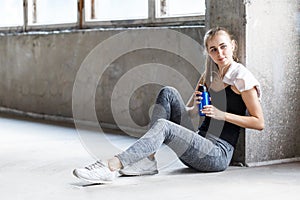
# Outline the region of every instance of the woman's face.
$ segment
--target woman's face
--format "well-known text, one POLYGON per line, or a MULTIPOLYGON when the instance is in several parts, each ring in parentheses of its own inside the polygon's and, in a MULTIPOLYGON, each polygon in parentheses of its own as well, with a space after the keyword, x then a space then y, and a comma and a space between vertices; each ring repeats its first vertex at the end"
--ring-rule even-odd
POLYGON ((233 61, 234 42, 231 40, 227 33, 223 31, 219 31, 219 32, 207 41, 207 50, 209 55, 212 59, 218 66, 219 67, 225 67, 231 65, 231 64, 233 61))

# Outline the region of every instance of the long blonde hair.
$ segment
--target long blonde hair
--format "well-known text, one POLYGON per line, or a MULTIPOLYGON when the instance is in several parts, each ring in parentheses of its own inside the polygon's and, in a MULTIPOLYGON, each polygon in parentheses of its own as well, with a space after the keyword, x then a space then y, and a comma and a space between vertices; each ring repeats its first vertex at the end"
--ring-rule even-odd
POLYGON ((210 87, 211 82, 213 81, 214 77, 218 75, 218 73, 219 69, 217 65, 210 57, 207 52, 208 48, 208 41, 215 36, 218 32, 222 31, 226 33, 229 37, 231 41, 234 41, 233 60, 237 62, 239 61, 237 55, 237 43, 236 41, 226 28, 222 27, 215 27, 206 32, 205 36, 204 37, 204 44, 206 51, 207 56, 206 57, 206 61, 205 70, 203 74, 201 75, 199 83, 208 87, 210 87))

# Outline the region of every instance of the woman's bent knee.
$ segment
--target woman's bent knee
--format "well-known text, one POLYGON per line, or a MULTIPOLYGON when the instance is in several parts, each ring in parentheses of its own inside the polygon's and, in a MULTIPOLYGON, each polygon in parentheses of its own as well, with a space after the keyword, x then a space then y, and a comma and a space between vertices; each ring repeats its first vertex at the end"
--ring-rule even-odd
POLYGON ((159 118, 157 121, 158 124, 166 124, 170 121, 168 120, 163 118, 159 118))
POLYGON ((164 86, 160 91, 160 93, 176 93, 177 95, 178 92, 176 88, 169 86, 164 86))

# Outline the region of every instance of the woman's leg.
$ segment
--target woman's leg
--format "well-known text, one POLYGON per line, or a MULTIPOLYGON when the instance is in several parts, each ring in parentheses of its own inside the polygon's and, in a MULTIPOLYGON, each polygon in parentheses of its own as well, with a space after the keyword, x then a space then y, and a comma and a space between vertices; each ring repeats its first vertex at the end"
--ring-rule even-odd
MULTIPOLYGON (((123 165, 124 167, 128 165, 132 164, 141 159, 147 157, 151 158, 153 160, 155 152, 161 145, 165 140, 164 135, 158 135, 163 132, 163 123, 156 123, 160 120, 165 119, 177 124, 181 128, 193 130, 193 125, 190 118, 187 113, 185 105, 179 93, 175 88, 167 86, 161 89, 157 97, 155 106, 152 114, 149 131, 145 134, 142 140, 137 141, 136 146, 140 146, 135 149, 134 147, 127 149, 127 159, 122 159, 122 155, 126 155, 125 151, 121 156, 117 156, 110 160, 109 161, 109 165, 112 170, 119 169, 123 165), (133 159, 127 162, 126 160, 131 157, 129 154, 137 154, 137 152, 140 152, 136 156, 137 158, 133 155, 132 156, 133 159), (151 147, 149 150, 148 148, 151 142, 151 147), (145 150, 143 153, 139 151, 144 151, 143 150, 145 150), (141 143, 145 143, 144 145, 141 143)), ((191 135, 195 134, 191 130, 191 135)), ((177 148, 177 154, 180 154, 178 150, 177 148)), ((181 155, 184 151, 181 150, 181 155)))
POLYGON ((114 171, 135 163, 144 158, 157 151, 163 143, 166 143, 186 165, 200 171, 221 171, 226 169, 232 156, 233 151, 233 147, 224 141, 217 138, 207 139, 186 128, 175 123, 164 119, 159 119, 144 136, 125 151, 117 155, 109 161, 108 165, 109 169, 107 167, 103 162, 99 161, 84 168, 76 169, 72 173, 77 177, 88 181, 95 182, 112 181, 119 175, 114 171))
POLYGON ((233 155, 234 147, 227 142, 215 136, 208 134, 205 140, 202 136, 198 137, 195 137, 191 144, 189 149, 183 154, 179 157, 182 162, 188 166, 196 170, 204 172, 213 172, 222 171, 226 169, 229 165, 233 155), (213 146, 207 145, 207 142, 202 142, 209 140, 213 146), (201 153, 198 152, 205 152, 201 153))
POLYGON ((155 106, 153 110, 152 116, 151 118, 150 127, 159 119, 166 119, 180 125, 185 127, 191 130, 194 130, 192 122, 186 110, 186 107, 179 92, 174 88, 172 87, 166 86, 161 89, 157 97, 155 106))
MULTIPOLYGON (((172 141, 175 145, 168 144, 177 154, 181 161, 190 167, 200 171, 220 171, 224 170, 228 166, 232 156, 234 148, 230 144, 225 141, 210 136, 208 140, 198 136, 192 138, 185 135, 187 141, 182 142, 189 145, 189 150, 183 154, 182 151, 188 147, 181 144, 177 144, 180 146, 176 146, 177 142, 172 141), (192 140, 193 144, 190 143, 192 140)), ((163 87, 159 93, 157 98, 150 125, 152 126, 157 120, 162 119, 166 119, 177 124, 187 128, 191 130, 194 130, 191 120, 186 111, 185 105, 179 93, 175 88, 171 87, 163 87)), ((180 131, 184 134, 185 130, 180 131)), ((194 135, 194 133, 188 133, 194 135)), ((181 127, 178 127, 179 130, 181 127)))
POLYGON ((209 140, 184 127, 164 119, 159 119, 146 134, 130 147, 125 151, 115 156, 121 161, 123 168, 142 159, 157 151, 163 143, 167 144, 177 155, 184 163, 193 168, 197 170, 206 171, 219 171, 224 170, 227 166, 228 161, 227 160, 228 155, 231 158, 226 152, 224 154, 224 149, 219 145, 217 141, 209 140))
POLYGON ((158 119, 143 137, 142 137, 126 150, 115 156, 121 161, 123 168, 138 161, 156 152, 160 148, 163 143, 165 143, 171 147, 178 155, 183 154, 189 146, 192 139, 196 134, 192 131, 188 129, 173 122, 163 119, 158 119))

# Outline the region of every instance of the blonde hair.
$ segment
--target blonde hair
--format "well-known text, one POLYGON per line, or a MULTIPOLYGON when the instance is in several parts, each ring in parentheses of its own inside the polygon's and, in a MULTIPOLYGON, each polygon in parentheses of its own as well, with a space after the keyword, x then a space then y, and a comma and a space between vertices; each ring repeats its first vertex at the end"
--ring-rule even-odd
MULTIPOLYGON (((206 61, 205 70, 201 77, 200 78, 200 84, 205 85, 208 87, 209 87, 215 75, 216 76, 218 74, 218 70, 219 70, 217 65, 207 54, 206 61)), ((208 46, 208 41, 212 38, 218 33, 221 32, 221 31, 226 33, 230 39, 230 40, 234 42, 233 59, 233 60, 237 62, 239 61, 237 55, 237 43, 236 41, 226 28, 222 27, 215 27, 206 32, 205 36, 204 37, 204 45, 207 52, 208 46)))

